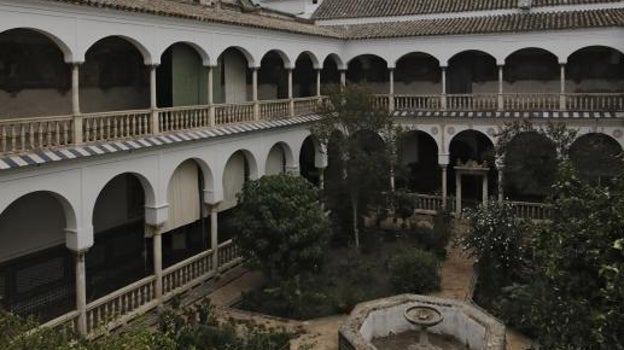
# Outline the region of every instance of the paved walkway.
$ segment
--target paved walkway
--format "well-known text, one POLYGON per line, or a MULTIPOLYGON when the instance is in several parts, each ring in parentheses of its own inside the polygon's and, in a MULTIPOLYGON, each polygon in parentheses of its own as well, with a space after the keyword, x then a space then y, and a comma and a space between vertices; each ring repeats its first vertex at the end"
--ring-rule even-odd
MULTIPOLYGON (((254 272, 245 272, 237 278, 210 293, 209 296, 216 307, 219 317, 230 318, 245 321, 251 321, 263 327, 283 329, 298 335, 292 342, 291 349, 297 350, 306 345, 313 345, 312 350, 338 350, 338 344, 337 331, 342 323, 346 319, 347 315, 338 315, 307 321, 289 320, 228 308, 239 299, 243 293, 251 290, 263 284, 261 274, 254 272)), ((465 300, 470 296, 471 281, 473 277, 472 261, 464 256, 457 248, 450 248, 448 257, 441 267, 441 291, 435 294, 437 296, 461 300, 465 300)), ((526 350, 530 348, 528 339, 508 329, 507 340, 507 350, 526 350)))

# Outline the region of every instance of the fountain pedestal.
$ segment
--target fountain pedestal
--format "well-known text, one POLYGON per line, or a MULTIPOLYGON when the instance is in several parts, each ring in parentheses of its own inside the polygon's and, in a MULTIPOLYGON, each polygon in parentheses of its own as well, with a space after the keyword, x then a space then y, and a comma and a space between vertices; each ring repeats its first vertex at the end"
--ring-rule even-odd
POLYGON ((443 317, 440 311, 428 306, 416 306, 408 308, 404 313, 404 316, 407 321, 412 324, 420 327, 419 339, 417 344, 413 344, 408 347, 408 350, 443 350, 438 347, 430 343, 428 339, 428 333, 427 329, 436 325, 443 321, 443 317))

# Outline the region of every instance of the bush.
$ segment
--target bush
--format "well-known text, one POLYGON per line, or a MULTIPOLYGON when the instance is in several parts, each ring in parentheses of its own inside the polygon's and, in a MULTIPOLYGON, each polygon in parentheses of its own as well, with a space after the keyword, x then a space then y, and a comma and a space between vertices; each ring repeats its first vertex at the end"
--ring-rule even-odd
POLYGON ((407 293, 424 294, 430 292, 436 291, 440 289, 440 277, 438 273, 438 260, 434 254, 418 249, 409 249, 400 253, 389 261, 390 283, 395 293, 407 293))

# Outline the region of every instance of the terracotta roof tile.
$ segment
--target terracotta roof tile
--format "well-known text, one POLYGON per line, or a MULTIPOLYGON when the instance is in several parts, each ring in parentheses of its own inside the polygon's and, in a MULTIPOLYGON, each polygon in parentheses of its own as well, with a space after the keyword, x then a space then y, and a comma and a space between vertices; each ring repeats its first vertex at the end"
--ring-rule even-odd
POLYGON ((345 39, 363 39, 416 36, 447 35, 474 34, 500 32, 521 32, 602 27, 619 27, 624 26, 624 9, 607 9, 603 10, 574 11, 543 13, 523 13, 504 15, 460 18, 432 19, 399 22, 333 26, 337 30, 345 30, 345 39))
MULTIPOLYGON (((330 19, 372 17, 403 16, 424 14, 479 11, 517 8, 518 0, 324 0, 315 13, 313 19, 330 19)), ((622 0, 533 0, 533 7, 606 3, 613 3, 622 2, 622 0)))

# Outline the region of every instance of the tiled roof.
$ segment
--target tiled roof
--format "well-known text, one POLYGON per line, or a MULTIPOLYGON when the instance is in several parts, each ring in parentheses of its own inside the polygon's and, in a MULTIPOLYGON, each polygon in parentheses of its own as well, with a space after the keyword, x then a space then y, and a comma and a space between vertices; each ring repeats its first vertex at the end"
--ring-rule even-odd
POLYGON ((290 19, 284 19, 273 16, 249 12, 244 12, 205 6, 188 1, 162 0, 48 0, 46 1, 65 3, 134 12, 202 21, 237 25, 296 33, 329 37, 340 37, 340 33, 335 33, 332 29, 314 25, 309 21, 294 18, 290 19))
POLYGON ((341 28, 347 32, 343 33, 347 39, 364 39, 397 37, 443 35, 476 34, 485 33, 518 32, 556 30, 601 27, 619 27, 624 26, 624 9, 606 9, 602 10, 574 11, 542 13, 523 13, 504 15, 457 18, 427 19, 412 21, 352 25, 330 26, 337 29, 341 28))
MULTIPOLYGON (((329 19, 373 17, 403 16, 425 14, 492 10, 507 9, 514 9, 518 7, 518 0, 324 0, 315 13, 313 19, 329 19)), ((623 0, 533 0, 533 7, 606 3, 617 3, 623 0)))

